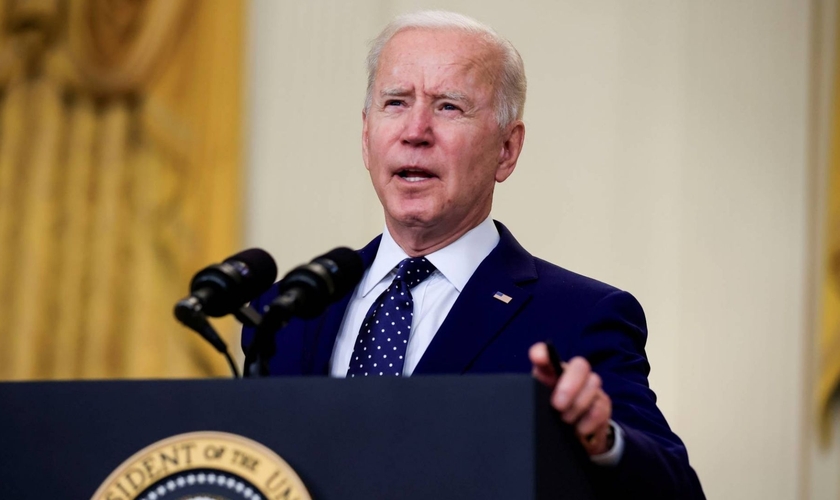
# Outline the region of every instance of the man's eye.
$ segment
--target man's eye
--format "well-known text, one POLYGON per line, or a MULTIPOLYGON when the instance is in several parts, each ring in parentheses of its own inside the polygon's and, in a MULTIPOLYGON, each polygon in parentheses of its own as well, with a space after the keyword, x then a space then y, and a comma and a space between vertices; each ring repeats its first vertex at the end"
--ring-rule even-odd
POLYGON ((384 103, 386 107, 391 106, 400 106, 405 102, 401 100, 391 99, 393 100, 388 100, 384 103))
POLYGON ((445 111, 459 111, 460 109, 459 107, 451 103, 445 103, 441 105, 441 109, 445 111))

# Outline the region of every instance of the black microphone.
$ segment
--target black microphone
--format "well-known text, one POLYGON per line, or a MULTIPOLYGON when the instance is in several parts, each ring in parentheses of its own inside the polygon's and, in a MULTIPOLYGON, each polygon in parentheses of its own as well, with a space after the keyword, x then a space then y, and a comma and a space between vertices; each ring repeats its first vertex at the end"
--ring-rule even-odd
POLYGON ((239 309, 247 302, 255 298, 272 285, 277 275, 277 267, 272 257, 263 250, 255 248, 242 251, 226 259, 222 263, 209 266, 198 272, 193 278, 190 286, 191 294, 177 303, 174 310, 175 317, 183 324, 198 333, 218 351, 228 357, 229 363, 233 366, 225 343, 208 322, 206 316, 218 317, 233 313, 243 317, 248 316, 239 309))
POLYGON ((279 296, 263 309, 264 316, 259 328, 264 331, 272 331, 285 325, 292 317, 313 318, 322 313, 328 305, 342 297, 353 289, 361 279, 364 271, 364 264, 357 252, 345 247, 340 247, 314 259, 308 264, 297 267, 288 273, 279 283, 279 296))
POLYGON ((176 317, 179 306, 186 305, 195 313, 200 312, 212 317, 220 317, 234 312, 269 288, 275 281, 277 274, 276 261, 265 251, 254 247, 238 253, 226 259, 222 263, 209 266, 198 272, 193 278, 190 285, 191 295, 180 301, 176 307, 176 317))

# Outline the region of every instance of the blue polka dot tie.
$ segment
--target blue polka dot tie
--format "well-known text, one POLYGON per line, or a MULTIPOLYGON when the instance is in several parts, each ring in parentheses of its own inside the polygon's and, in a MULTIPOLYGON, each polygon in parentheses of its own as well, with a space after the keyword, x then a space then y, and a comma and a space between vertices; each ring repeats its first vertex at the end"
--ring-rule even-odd
POLYGON ((355 345, 347 375, 348 377, 365 376, 401 376, 403 371, 405 356, 411 328, 413 313, 413 298, 409 288, 416 286, 433 273, 435 269, 434 265, 422 257, 404 259, 398 266, 395 278, 390 285, 378 298, 371 307, 362 325, 355 345))

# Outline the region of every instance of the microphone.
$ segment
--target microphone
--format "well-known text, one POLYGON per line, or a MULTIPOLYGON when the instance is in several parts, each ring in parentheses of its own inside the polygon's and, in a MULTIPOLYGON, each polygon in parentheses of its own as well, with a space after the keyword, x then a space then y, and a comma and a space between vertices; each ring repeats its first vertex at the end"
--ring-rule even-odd
POLYGON ((272 285, 277 275, 277 269, 275 261, 265 250, 253 248, 238 253, 226 259, 222 263, 209 266, 196 273, 190 284, 190 295, 176 304, 176 316, 185 313, 187 308, 192 315, 199 312, 212 317, 220 317, 235 312, 245 304, 258 296, 272 285))
POLYGON ((313 318, 322 313, 328 305, 342 297, 353 289, 361 279, 364 271, 364 264, 357 252, 345 247, 340 247, 314 259, 308 264, 297 267, 288 273, 279 284, 279 296, 263 309, 263 318, 259 329, 263 331, 273 331, 285 325, 292 317, 313 318))
POLYGON ((272 284, 276 278, 277 268, 273 258, 263 250, 255 248, 242 251, 226 259, 222 263, 209 266, 198 272, 193 278, 190 286, 191 294, 177 303, 174 310, 174 315, 181 323, 198 333, 218 351, 226 356, 235 374, 237 372, 228 352, 226 344, 207 321, 206 316, 220 317, 232 313, 247 320, 248 314, 241 309, 245 303, 255 298, 272 284))
POLYGON ((288 273, 278 284, 278 297, 264 307, 262 319, 256 329, 254 337, 246 355, 244 372, 246 377, 260 377, 269 375, 268 364, 275 352, 274 332, 286 325, 292 317, 313 318, 319 315, 328 305, 351 291, 361 279, 364 269, 364 265, 359 255, 351 249, 340 247, 314 259, 308 264, 297 267, 288 273))

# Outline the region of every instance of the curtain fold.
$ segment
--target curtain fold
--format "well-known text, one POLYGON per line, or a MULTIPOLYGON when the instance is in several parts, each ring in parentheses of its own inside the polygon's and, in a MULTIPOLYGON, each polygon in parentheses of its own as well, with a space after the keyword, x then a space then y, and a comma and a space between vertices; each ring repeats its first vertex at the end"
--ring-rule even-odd
MULTIPOLYGON (((2 0, 0 44, 0 379, 218 376, 227 372, 225 360, 193 333, 178 325, 171 314, 174 303, 186 294, 191 275, 206 264, 219 261, 239 247, 241 164, 241 93, 244 5, 238 0, 44 0, 40 1, 2 0)), ((233 337, 233 324, 221 323, 222 337, 233 337)))
MULTIPOLYGON (((819 346, 819 372, 817 388, 817 397, 823 435, 826 439, 830 428, 832 406, 840 388, 840 51, 838 51, 834 66, 834 74, 832 96, 832 117, 830 145, 828 199, 825 233, 824 264, 825 274, 823 278, 819 346)), ((838 46, 840 48, 840 18, 837 19, 838 46)))

